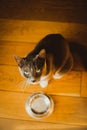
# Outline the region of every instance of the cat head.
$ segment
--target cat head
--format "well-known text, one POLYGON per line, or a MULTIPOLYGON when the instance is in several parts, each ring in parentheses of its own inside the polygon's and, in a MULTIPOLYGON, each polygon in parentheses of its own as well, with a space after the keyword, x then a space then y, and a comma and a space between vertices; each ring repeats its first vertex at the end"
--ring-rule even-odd
POLYGON ((45 72, 43 71, 47 71, 45 69, 46 56, 46 52, 45 49, 42 49, 37 55, 33 55, 33 53, 31 56, 31 54, 24 58, 22 58, 18 56, 14 56, 15 59, 18 65, 21 75, 29 80, 30 83, 35 83, 39 81, 42 75, 44 75, 45 72))

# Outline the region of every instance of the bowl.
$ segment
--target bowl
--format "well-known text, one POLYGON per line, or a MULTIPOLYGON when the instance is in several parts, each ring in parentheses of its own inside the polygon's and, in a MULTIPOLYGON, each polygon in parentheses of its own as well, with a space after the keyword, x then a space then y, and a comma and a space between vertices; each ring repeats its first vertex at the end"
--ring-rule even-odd
POLYGON ((42 92, 37 92, 32 94, 28 97, 25 107, 28 114, 29 115, 33 118, 37 119, 41 119, 45 117, 48 117, 53 111, 54 107, 54 103, 52 98, 50 98, 52 97, 42 92))

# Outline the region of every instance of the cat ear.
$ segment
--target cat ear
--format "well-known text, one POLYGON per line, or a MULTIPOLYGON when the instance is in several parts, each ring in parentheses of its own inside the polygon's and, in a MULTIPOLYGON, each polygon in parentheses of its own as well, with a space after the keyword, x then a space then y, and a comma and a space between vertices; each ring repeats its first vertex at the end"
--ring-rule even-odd
POLYGON ((46 57, 46 53, 45 49, 42 49, 39 53, 39 57, 41 58, 45 58, 46 57))
POLYGON ((24 59, 18 56, 14 55, 14 58, 17 63, 19 67, 22 67, 24 63, 24 59))

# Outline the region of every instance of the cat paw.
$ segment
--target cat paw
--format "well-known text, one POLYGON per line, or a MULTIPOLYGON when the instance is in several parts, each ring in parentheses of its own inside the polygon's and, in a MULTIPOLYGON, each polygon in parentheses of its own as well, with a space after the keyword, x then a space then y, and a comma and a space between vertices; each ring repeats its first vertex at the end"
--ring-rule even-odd
POLYGON ((57 73, 54 75, 53 74, 53 78, 56 79, 60 79, 64 76, 57 73))
POLYGON ((41 80, 40 82, 40 86, 43 88, 47 87, 48 83, 49 82, 45 80, 41 80))

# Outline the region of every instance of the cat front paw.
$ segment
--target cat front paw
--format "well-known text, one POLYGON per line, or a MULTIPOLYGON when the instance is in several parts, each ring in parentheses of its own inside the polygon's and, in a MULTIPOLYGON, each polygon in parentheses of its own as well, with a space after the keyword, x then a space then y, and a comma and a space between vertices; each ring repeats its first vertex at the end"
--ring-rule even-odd
POLYGON ((53 78, 56 79, 60 79, 64 76, 57 73, 56 72, 54 76, 53 74, 53 78))
POLYGON ((48 81, 46 80, 41 80, 40 82, 40 86, 43 88, 47 87, 48 83, 48 81))

